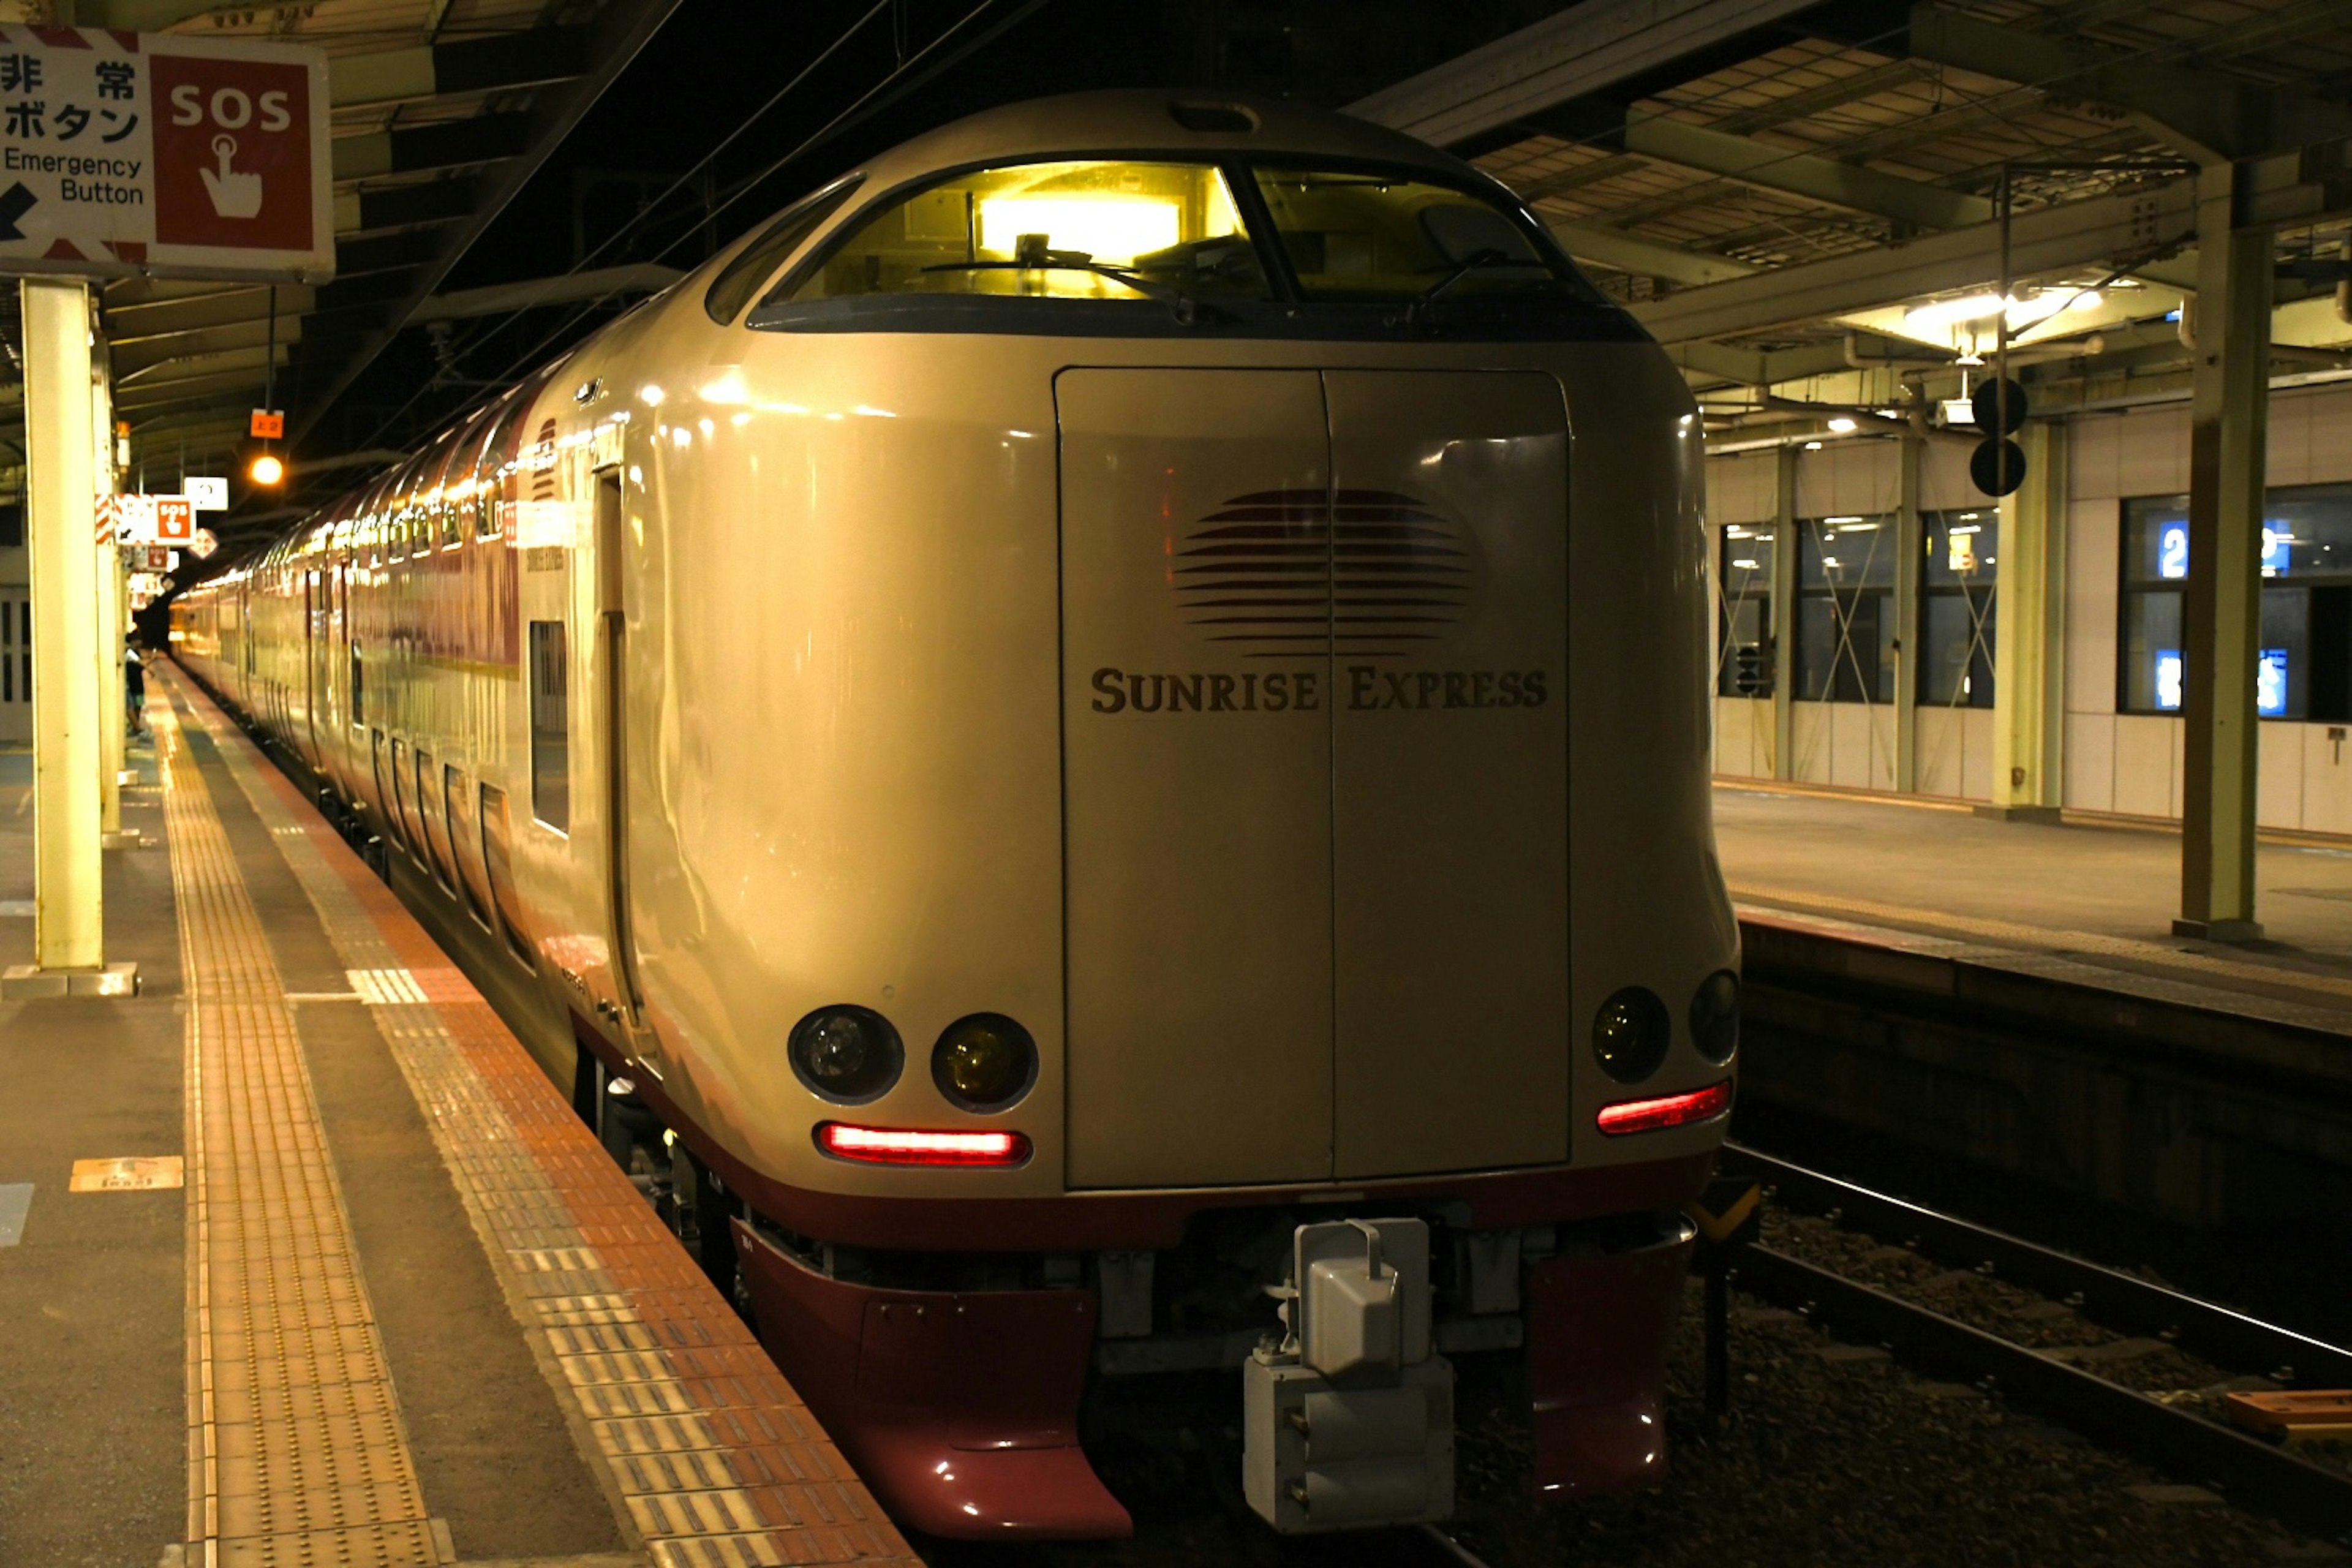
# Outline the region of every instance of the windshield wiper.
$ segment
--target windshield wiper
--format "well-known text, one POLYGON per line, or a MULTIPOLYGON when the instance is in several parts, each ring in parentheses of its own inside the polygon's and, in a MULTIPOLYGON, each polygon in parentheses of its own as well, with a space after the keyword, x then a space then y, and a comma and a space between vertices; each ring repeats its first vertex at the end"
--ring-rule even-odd
POLYGON ((1532 268, 1549 271, 1540 260, 1531 258, 1515 258, 1490 247, 1472 252, 1412 300, 1406 317, 1409 325, 1420 321, 1428 308, 1472 273, 1498 267, 1532 268))
POLYGON ((1144 278, 1132 270, 1096 261, 1081 253, 1054 252, 1043 259, 1028 258, 1001 261, 977 260, 930 265, 922 269, 925 273, 994 271, 1077 270, 1107 278, 1143 296, 1167 305, 1177 321, 1186 326, 1199 325, 1204 317, 1223 315, 1199 297, 1171 284, 1144 278))

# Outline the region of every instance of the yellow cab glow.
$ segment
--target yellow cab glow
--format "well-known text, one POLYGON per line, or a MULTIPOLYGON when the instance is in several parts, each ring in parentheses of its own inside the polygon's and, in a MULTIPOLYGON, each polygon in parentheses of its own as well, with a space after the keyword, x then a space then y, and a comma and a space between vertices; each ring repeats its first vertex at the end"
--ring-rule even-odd
POLYGON ((981 247, 989 253, 1011 256, 1020 235, 1045 233, 1049 249, 1084 252, 1094 259, 1119 264, 1177 244, 1181 229, 1180 209, 1174 202, 1126 194, 1004 195, 980 202, 981 247))

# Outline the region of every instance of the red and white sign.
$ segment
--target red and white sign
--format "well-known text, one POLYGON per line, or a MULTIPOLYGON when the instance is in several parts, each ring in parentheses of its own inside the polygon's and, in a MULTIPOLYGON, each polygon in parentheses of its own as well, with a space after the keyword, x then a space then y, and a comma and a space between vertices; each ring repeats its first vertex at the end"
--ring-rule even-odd
POLYGON ((129 493, 111 497, 114 507, 117 543, 136 545, 192 546, 196 533, 194 505, 184 497, 129 493))
POLYGON ((330 100, 325 56, 316 49, 243 39, 0 26, 0 271, 324 281, 333 274, 330 100))

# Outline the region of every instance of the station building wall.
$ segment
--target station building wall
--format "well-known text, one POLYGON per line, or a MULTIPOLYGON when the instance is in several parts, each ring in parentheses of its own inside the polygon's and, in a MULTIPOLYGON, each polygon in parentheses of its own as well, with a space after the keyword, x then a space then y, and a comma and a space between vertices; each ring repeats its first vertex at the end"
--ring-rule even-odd
MULTIPOLYGON (((2177 820, 2182 812, 2182 721, 2164 714, 2117 711, 2125 512, 2132 499, 2181 495, 2189 486, 2189 416, 2185 403, 2078 416, 2069 420, 2063 583, 2063 799, 2068 809, 2177 820)), ((2346 724, 2266 718, 2261 727, 2259 821, 2266 827, 2352 837, 2352 739, 2346 724)), ((1790 780, 1868 791, 1894 791, 1896 703, 1794 698, 1791 703, 1790 780)), ((2269 484, 2273 489, 2352 481, 2352 385, 2274 390, 2269 412, 2269 484)), ((1796 454, 1794 514, 1799 520, 1892 512, 1897 505, 1899 447, 1893 440, 1833 442, 1796 454)), ((1990 708, 1915 704, 1914 789, 1923 795, 1989 801, 1994 724, 1990 708)), ((1724 528, 1777 524, 1777 455, 1769 449, 1710 457, 1707 560, 1719 579, 1724 528)), ((1730 777, 1775 778, 1775 700, 1717 694, 1717 773, 1730 777)), ((1923 514, 1983 504, 1966 477, 1967 443, 1937 439, 1923 449, 1918 505, 1923 514)), ((1786 614, 1775 614, 1775 636, 1790 636, 1786 614)))

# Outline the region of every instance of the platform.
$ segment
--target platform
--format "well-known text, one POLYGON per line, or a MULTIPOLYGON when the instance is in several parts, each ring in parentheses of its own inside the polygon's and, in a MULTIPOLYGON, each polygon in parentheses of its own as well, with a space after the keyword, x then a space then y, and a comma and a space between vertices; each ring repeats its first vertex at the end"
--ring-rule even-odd
MULTIPOLYGON (((151 675, 152 747, 137 748, 142 783, 126 792, 125 822, 152 845, 107 855, 108 957, 137 960, 143 987, 131 1000, 56 999, 0 1005, 0 1078, 13 1091, 0 1174, 0 1563, 52 1564, 503 1563, 709 1565, 917 1562, 909 1549, 739 1319, 478 994, 284 777, 184 679, 151 675)), ((29 756, 0 752, 0 963, 31 955, 29 756)))
POLYGON ((2352 1034, 2352 847, 2264 837, 2257 855, 2257 913, 2265 939, 2252 944, 2222 944, 2172 936, 2169 925, 2179 903, 2179 834, 2162 826, 2072 814, 2057 826, 1990 820, 1963 804, 1719 781, 1715 792, 1717 838, 1726 879, 1743 921, 1791 924, 1899 949, 2039 973, 2161 1001, 2240 1013, 2304 1027, 2352 1034))

